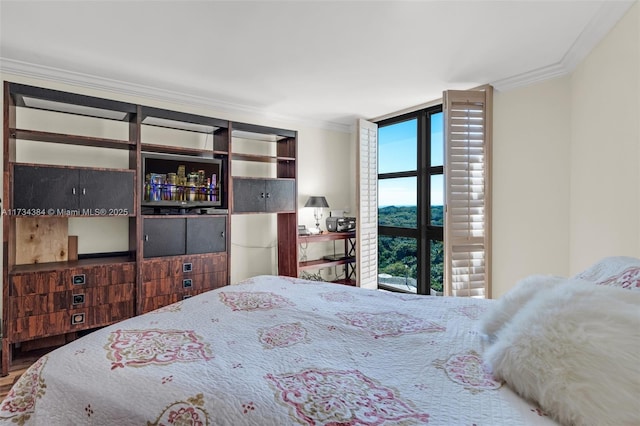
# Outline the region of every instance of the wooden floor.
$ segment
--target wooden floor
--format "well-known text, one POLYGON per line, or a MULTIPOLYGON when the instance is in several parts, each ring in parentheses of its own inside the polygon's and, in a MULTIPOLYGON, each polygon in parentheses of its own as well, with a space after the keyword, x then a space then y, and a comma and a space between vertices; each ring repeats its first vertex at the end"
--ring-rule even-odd
POLYGON ((43 350, 38 351, 32 351, 25 355, 21 355, 15 356, 8 375, 4 377, 0 377, 0 400, 4 399, 13 385, 28 368, 43 355, 49 351, 43 350))

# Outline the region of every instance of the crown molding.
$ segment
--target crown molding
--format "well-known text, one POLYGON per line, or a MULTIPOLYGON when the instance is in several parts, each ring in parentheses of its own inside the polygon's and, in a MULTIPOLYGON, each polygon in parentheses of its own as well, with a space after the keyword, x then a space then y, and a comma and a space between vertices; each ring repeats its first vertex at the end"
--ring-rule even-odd
POLYGON ((622 18, 637 0, 625 0, 603 3, 594 17, 587 25, 576 41, 562 59, 561 63, 569 72, 573 71, 580 62, 585 59, 588 55, 622 18))
POLYGON ((296 124, 316 128, 347 133, 351 132, 351 125, 335 122, 314 120, 298 117, 277 115, 256 107, 221 101, 206 97, 181 93, 161 88, 148 86, 111 79, 88 74, 0 57, 0 72, 19 76, 46 80, 115 94, 131 96, 195 107, 202 107, 219 111, 228 114, 237 113, 250 114, 271 120, 296 124))
POLYGON ((568 72, 562 64, 558 63, 531 71, 489 83, 497 90, 500 91, 505 91, 534 84, 546 80, 569 74, 568 72))
POLYGON ((638 0, 624 0, 622 1, 611 1, 602 4, 592 20, 588 23, 561 60, 557 63, 528 72, 496 81, 491 83, 498 91, 504 91, 537 83, 546 80, 570 74, 588 55, 638 0))

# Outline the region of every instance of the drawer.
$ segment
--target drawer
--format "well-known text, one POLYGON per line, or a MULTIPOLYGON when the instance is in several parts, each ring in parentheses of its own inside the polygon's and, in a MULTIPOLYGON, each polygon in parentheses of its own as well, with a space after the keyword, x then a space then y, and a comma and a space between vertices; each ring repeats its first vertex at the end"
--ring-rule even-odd
POLYGON ((24 296, 32 294, 41 294, 103 286, 135 282, 135 263, 118 263, 83 267, 79 268, 57 269, 48 271, 28 272, 16 273, 9 276, 10 289, 9 296, 24 296))
POLYGON ((161 279, 168 277, 179 277, 191 275, 205 274, 223 271, 227 270, 227 253, 208 253, 210 254, 177 256, 144 260, 142 264, 142 279, 144 282, 161 279))
POLYGON ((143 282, 142 287, 142 297, 144 298, 177 293, 192 293, 198 291, 205 291, 220 287, 225 285, 226 275, 226 271, 222 271, 206 274, 185 274, 182 276, 166 277, 162 279, 147 281, 143 282))
POLYGON ((205 288, 201 290, 195 290, 188 292, 182 292, 145 298, 142 303, 142 313, 146 313, 169 305, 207 291, 205 288))
POLYGON ((83 288, 43 294, 32 294, 24 296, 14 297, 10 297, 10 318, 20 318, 33 315, 41 315, 70 309, 74 309, 129 301, 133 301, 135 293, 135 283, 125 283, 106 286, 83 288))
POLYGON ((132 301, 128 301, 67 310, 41 315, 34 315, 15 319, 9 323, 11 335, 7 336, 10 343, 29 340, 104 326, 132 317, 134 313, 134 305, 132 301))

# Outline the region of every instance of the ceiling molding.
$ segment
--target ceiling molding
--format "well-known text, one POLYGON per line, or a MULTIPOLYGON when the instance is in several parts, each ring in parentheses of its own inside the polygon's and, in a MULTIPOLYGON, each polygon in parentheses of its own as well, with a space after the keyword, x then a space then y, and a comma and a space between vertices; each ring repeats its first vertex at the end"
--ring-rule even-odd
POLYGON ((556 64, 541 68, 521 74, 503 79, 490 83, 497 91, 506 91, 517 88, 526 86, 550 79, 569 74, 568 72, 561 63, 556 64))
POLYGON ((346 133, 351 133, 351 125, 336 122, 313 120, 297 117, 276 115, 262 109, 244 105, 225 102, 205 97, 184 94, 156 87, 151 87, 67 70, 0 57, 0 72, 25 77, 41 79, 75 86, 123 95, 139 97, 154 100, 173 103, 195 107, 201 107, 213 109, 226 113, 246 113, 261 117, 266 119, 292 123, 310 127, 318 128, 346 133))
POLYGON ((626 13, 637 0, 627 0, 625 1, 614 1, 602 4, 599 11, 595 16, 586 26, 570 48, 558 63, 490 83, 496 90, 505 91, 534 84, 542 81, 570 74, 588 55, 626 13))
MULTIPOLYGON (((132 96, 193 107, 211 109, 224 115, 241 114, 249 114, 259 119, 287 123, 285 126, 297 125, 346 133, 353 133, 353 123, 322 120, 314 120, 306 118, 273 114, 267 109, 239 103, 226 102, 203 96, 184 94, 158 87, 153 87, 57 68, 0 57, 0 71, 4 73, 62 83, 79 87, 122 95, 132 96)), ((587 56, 625 14, 638 0, 607 1, 600 6, 600 10, 586 26, 559 62, 527 72, 495 81, 489 82, 497 91, 505 91, 537 83, 570 74, 587 56)), ((409 107, 405 110, 417 109, 414 107, 409 107)))
POLYGON ((563 66, 569 73, 573 71, 580 62, 585 59, 588 55, 611 30, 628 11, 637 0, 627 0, 625 1, 618 1, 608 2, 600 6, 600 10, 588 24, 562 59, 561 62, 563 66))

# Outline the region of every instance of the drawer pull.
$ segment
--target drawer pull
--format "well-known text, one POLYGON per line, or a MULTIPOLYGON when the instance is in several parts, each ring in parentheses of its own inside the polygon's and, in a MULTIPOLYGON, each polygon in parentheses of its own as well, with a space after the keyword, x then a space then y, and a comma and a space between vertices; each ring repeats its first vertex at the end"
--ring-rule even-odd
POLYGON ((82 285, 86 284, 86 279, 85 274, 80 274, 76 275, 73 275, 72 281, 73 279, 73 285, 82 285))
POLYGON ((85 313, 75 313, 77 314, 73 314, 71 318, 71 323, 72 325, 83 324, 85 321, 85 313))
POLYGON ((182 287, 185 288, 191 288, 192 286, 192 279, 183 279, 182 287))
POLYGON ((192 263, 183 263, 183 272, 191 272, 193 270, 192 263))
POLYGON ((85 303, 85 294, 73 294, 72 297, 72 303, 73 305, 77 305, 85 303))

